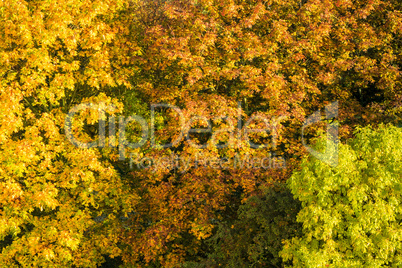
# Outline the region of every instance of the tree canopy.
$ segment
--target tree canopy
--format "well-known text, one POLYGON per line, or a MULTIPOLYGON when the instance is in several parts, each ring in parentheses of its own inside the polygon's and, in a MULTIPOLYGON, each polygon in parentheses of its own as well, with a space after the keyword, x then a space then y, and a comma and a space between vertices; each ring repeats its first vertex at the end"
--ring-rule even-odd
MULTIPOLYGON (((337 126, 341 143, 355 136, 353 130, 370 124, 374 127, 382 123, 401 124, 402 6, 399 0, 289 0, 135 0, 47 1, 5 0, 0 2, 0 166, 0 267, 96 267, 114 258, 121 267, 177 267, 181 265, 226 265, 241 260, 244 266, 284 266, 283 258, 295 264, 307 262, 285 249, 281 260, 282 240, 300 235, 299 223, 294 221, 300 205, 283 186, 309 152, 302 142, 310 142, 330 125, 337 126), (336 118, 320 117, 320 122, 309 125, 301 136, 307 117, 335 102, 340 103, 336 118), (239 253, 231 258, 228 248, 239 253)), ((394 248, 381 249, 383 265, 394 248)), ((321 166, 323 173, 326 166, 310 159, 308 164, 321 166)), ((293 195, 300 199, 295 184, 291 184, 293 195)), ((341 155, 340 163, 347 163, 348 155, 341 155)), ((389 155, 381 161, 392 161, 396 156, 389 155)), ((392 223, 391 218, 384 218, 381 224, 392 223)), ((287 246, 293 249, 297 244, 293 240, 287 246)), ((384 157, 377 150, 372 156, 384 157)), ((392 167, 397 170, 396 162, 389 162, 392 167)), ((380 190, 378 198, 385 198, 380 190)))

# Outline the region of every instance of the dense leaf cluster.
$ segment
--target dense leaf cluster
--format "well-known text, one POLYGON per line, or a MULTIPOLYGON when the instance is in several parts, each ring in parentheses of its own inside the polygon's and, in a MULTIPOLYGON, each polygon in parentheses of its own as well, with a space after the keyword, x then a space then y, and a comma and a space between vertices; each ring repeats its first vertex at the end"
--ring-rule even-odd
POLYGON ((290 266, 375 267, 400 265, 401 133, 394 125, 401 125, 402 93, 401 73, 402 61, 402 6, 399 0, 95 0, 88 1, 70 0, 5 0, 0 2, 0 211, 0 267, 213 267, 277 267, 290 266), (309 156, 303 142, 310 144, 329 125, 338 126, 340 141, 339 166, 333 167, 309 156), (306 117, 334 102, 339 102, 339 114, 328 120, 322 113, 322 120, 305 128, 302 141, 301 130, 306 117), (143 129, 138 122, 124 121, 130 116, 141 117, 152 133, 140 147, 131 148, 126 144, 140 142, 143 129), (210 132, 193 132, 168 148, 161 146, 179 139, 181 133, 210 127, 210 132), (285 160, 265 168, 260 160, 273 155, 285 160), (182 114, 168 107, 151 110, 159 102, 180 108, 182 114), (87 105, 68 121, 67 114, 78 105, 87 105), (98 147, 86 148, 78 146, 92 142, 98 143, 98 147), (160 166, 147 168, 146 159, 160 166), (171 163, 156 163, 160 159, 173 159, 171 163), (234 161, 239 166, 228 165, 223 159, 234 161), (79 140, 75 145, 71 141, 71 136, 79 140), (377 129, 378 123, 390 123, 377 129), (266 130, 252 133, 253 128, 266 130))

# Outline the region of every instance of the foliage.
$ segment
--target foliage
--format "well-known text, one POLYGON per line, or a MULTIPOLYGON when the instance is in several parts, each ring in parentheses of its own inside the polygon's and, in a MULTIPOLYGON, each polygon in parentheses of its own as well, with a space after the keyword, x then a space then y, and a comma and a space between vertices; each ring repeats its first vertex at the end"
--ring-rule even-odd
MULTIPOLYGON (((203 116, 212 122, 212 133, 221 132, 213 137, 195 133, 192 137, 197 144, 207 144, 204 149, 195 148, 183 140, 171 148, 152 148, 149 143, 133 154, 151 158, 170 157, 173 153, 184 159, 209 159, 232 158, 236 155, 265 158, 270 152, 287 158, 287 171, 245 168, 220 170, 192 165, 188 169, 165 168, 154 170, 135 169, 131 175, 136 181, 134 186, 142 201, 135 210, 139 212, 132 220, 132 228, 122 237, 129 237, 123 256, 126 262, 132 262, 141 266, 152 265, 174 267, 185 261, 195 261, 205 254, 205 239, 211 236, 216 225, 215 219, 221 220, 230 216, 228 206, 237 211, 240 204, 255 194, 259 186, 286 179, 305 151, 300 138, 300 129, 306 117, 335 100, 339 101, 339 133, 342 140, 351 137, 353 126, 394 120, 401 108, 400 43, 402 19, 399 1, 315 1, 193 0, 187 1, 172 0, 168 1, 137 1, 129 7, 130 28, 122 38, 127 43, 136 45, 141 52, 131 58, 131 64, 138 67, 132 78, 137 90, 151 103, 168 103, 179 107, 183 112, 184 121, 188 122, 193 115, 203 116), (267 118, 277 136, 276 145, 254 149, 235 127, 240 116, 243 128, 249 118, 256 115, 267 118), (217 148, 215 144, 228 144, 226 148, 217 148), (222 116, 227 120, 214 120, 222 116), (243 111, 237 110, 240 102, 243 111)), ((157 143, 164 144, 177 138, 182 127, 176 112, 163 110, 163 124, 155 131, 157 143)), ((250 141, 260 144, 270 142, 271 136, 255 132, 250 141)), ((306 138, 314 136, 317 130, 325 127, 325 122, 308 127, 306 138)), ((263 121, 255 120, 249 128, 265 128, 263 121)), ((194 122, 189 128, 206 128, 206 122, 194 122)))
POLYGON ((303 223, 303 235, 287 240, 281 255, 286 260, 292 260, 292 267, 400 267, 402 263, 402 249, 401 206, 402 194, 401 190, 402 168, 402 129, 389 125, 381 125, 376 131, 369 127, 359 129, 355 138, 347 145, 340 145, 339 151, 340 155, 339 164, 336 168, 331 168, 319 160, 309 157, 304 160, 300 171, 295 172, 288 182, 290 188, 295 197, 302 202, 302 208, 297 217, 298 222, 303 223))
POLYGON ((296 222, 296 216, 300 209, 300 205, 298 200, 294 200, 292 194, 286 189, 284 184, 278 184, 264 189, 260 193, 251 197, 243 204, 239 208, 236 214, 231 218, 225 220, 218 223, 216 233, 205 242, 210 246, 210 251, 207 258, 196 263, 187 263, 187 267, 215 267, 219 266, 226 267, 282 267, 283 265, 278 253, 282 248, 282 241, 301 234, 301 225, 296 222))
MULTIPOLYGON (((117 30, 114 17, 125 4, 121 1, 20 1, 8 0, 0 3, 0 29, 2 37, 0 41, 0 76, 0 180, 0 267, 95 267, 104 261, 103 255, 117 256, 122 251, 118 247, 118 235, 121 224, 117 217, 131 211, 136 195, 129 191, 113 167, 97 148, 87 149, 75 147, 67 138, 64 126, 67 111, 76 104, 83 102, 114 104, 122 109, 114 99, 98 93, 100 88, 111 87, 124 82, 119 75, 113 75, 110 60, 117 48, 111 49, 117 30), (104 220, 100 222, 98 216, 104 216, 104 220)), ((93 135, 88 130, 88 125, 98 122, 98 115, 87 111, 75 116, 71 132, 76 135, 80 133, 80 142, 91 141, 93 135)))
MULTIPOLYGON (((81 267, 93 267, 116 256, 128 267, 176 267, 182 264, 214 259, 210 250, 237 238, 245 240, 245 245, 232 245, 245 265, 258 262, 260 257, 273 264, 278 264, 277 253, 279 245, 269 231, 266 237, 263 230, 275 230, 274 224, 266 224, 264 215, 254 214, 252 201, 264 211, 263 201, 295 205, 286 194, 261 193, 261 189, 286 180, 306 152, 300 138, 300 129, 307 116, 336 100, 340 103, 338 120, 341 140, 350 137, 354 126, 397 121, 402 108, 401 79, 401 59, 402 7, 399 0, 327 0, 291 1, 271 0, 101 0, 81 1, 5 0, 0 3, 0 159, 0 266, 81 267), (93 103, 93 109, 114 105, 116 109, 105 114, 110 118, 134 115, 145 117, 149 127, 155 126, 155 145, 161 145, 173 141, 189 129, 211 127, 211 133, 193 133, 189 136, 196 145, 205 144, 205 148, 196 148, 183 139, 170 148, 153 146, 151 138, 140 148, 125 148, 125 161, 119 160, 119 142, 136 141, 140 138, 139 124, 129 123, 124 141, 107 137, 105 148, 78 148, 68 141, 72 133, 81 143, 98 140, 100 120, 96 109, 83 110, 74 116, 71 131, 65 130, 65 118, 70 109, 81 103, 93 103), (246 163, 236 168, 215 168, 223 158, 263 158, 271 155, 286 157, 286 168, 256 168, 246 163), (160 159, 174 156, 184 163, 197 159, 187 166, 177 167, 166 164, 156 169, 131 165, 129 157, 160 159), (203 116, 207 121, 197 120, 185 126, 173 109, 157 109, 154 123, 149 117, 152 103, 166 103, 181 108, 184 121, 188 123, 193 116, 203 116), (257 236, 256 242, 232 230, 223 238, 224 230, 231 220, 237 231, 254 226, 247 234, 257 236), (246 129, 265 128, 265 132, 245 134, 246 129), (253 149, 250 142, 269 145, 253 149), (261 249, 268 243, 275 245, 267 251, 261 249), (254 116, 261 116, 247 125, 247 121, 254 116)), ((323 121, 306 129, 306 138, 314 137, 319 129, 324 129, 327 123, 323 121)), ((269 215, 285 217, 280 207, 269 215)), ((223 262, 235 261, 221 250, 223 262)), ((283 232, 281 239, 293 233, 290 229, 283 232)), ((124 131, 117 126, 115 138, 124 131)), ((111 129, 112 121, 107 121, 106 127, 111 129)))

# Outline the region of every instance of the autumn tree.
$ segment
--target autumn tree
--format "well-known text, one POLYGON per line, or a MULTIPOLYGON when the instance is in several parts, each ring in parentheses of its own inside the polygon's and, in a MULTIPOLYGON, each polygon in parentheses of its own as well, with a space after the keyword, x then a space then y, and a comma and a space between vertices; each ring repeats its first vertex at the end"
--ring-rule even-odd
MULTIPOLYGON (((129 7, 130 26, 124 38, 128 44, 136 44, 140 52, 130 58, 130 63, 137 68, 131 80, 139 92, 151 103, 167 103, 182 109, 184 122, 189 122, 194 115, 207 119, 194 121, 184 129, 207 128, 211 122, 211 134, 193 134, 192 141, 206 148, 196 148, 184 139, 169 148, 157 148, 148 143, 141 149, 132 152, 135 157, 145 156, 150 158, 167 157, 173 153, 183 158, 213 159, 232 158, 237 155, 263 158, 272 153, 286 157, 288 169, 213 169, 193 165, 184 170, 169 168, 134 170, 135 186, 144 202, 138 204, 136 216, 132 218, 132 229, 123 237, 128 237, 124 260, 145 266, 150 265, 173 267, 184 261, 197 261, 205 250, 205 239, 216 232, 217 221, 224 221, 235 215, 241 203, 260 192, 262 187, 286 179, 305 151, 300 138, 300 129, 306 117, 334 101, 339 100, 339 133, 342 140, 351 137, 353 126, 384 121, 396 121, 400 112, 401 96, 400 66, 401 6, 398 1, 245 1, 228 0, 214 1, 208 0, 186 1, 173 0, 169 1, 137 1, 129 7), (246 121, 256 115, 267 119, 270 127, 266 133, 252 133, 249 140, 236 128, 238 121, 244 128, 246 121), (250 141, 259 144, 271 144, 263 148, 252 148, 250 141), (272 133, 276 139, 272 145, 272 133), (234 135, 231 141, 230 130, 234 135)), ((159 112, 163 119, 155 125, 156 144, 165 144, 177 139, 183 129, 179 114, 172 109, 163 109, 159 112)), ((317 129, 325 129, 326 123, 310 126, 306 136, 315 136, 317 129)), ((262 120, 253 120, 248 129, 267 128, 262 120)))
POLYGON ((124 1, 20 1, 9 0, 0 2, 0 29, 2 37, 0 41, 0 71, 1 75, 0 96, 0 267, 95 267, 104 261, 103 255, 117 256, 120 252, 117 233, 121 225, 119 217, 130 212, 136 199, 135 194, 129 191, 108 159, 108 155, 95 148, 89 149, 74 147, 66 134, 75 135, 82 143, 93 140, 87 126, 98 122, 98 115, 88 110, 76 114, 69 133, 65 129, 65 119, 69 109, 82 102, 104 105, 113 103, 121 109, 121 105, 114 98, 98 92, 127 83, 124 67, 117 70, 111 63, 111 58, 116 63, 122 61, 116 36, 119 32, 118 13, 127 6, 124 1), (104 217, 101 222, 98 217, 104 217))

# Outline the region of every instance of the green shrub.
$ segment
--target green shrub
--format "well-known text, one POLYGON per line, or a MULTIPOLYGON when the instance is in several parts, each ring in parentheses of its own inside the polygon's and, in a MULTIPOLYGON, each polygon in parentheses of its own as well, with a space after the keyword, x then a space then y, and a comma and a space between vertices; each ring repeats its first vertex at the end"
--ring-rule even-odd
POLYGON ((282 267, 282 261, 279 255, 284 240, 294 236, 300 234, 301 226, 296 220, 296 216, 300 209, 300 202, 294 199, 290 192, 283 183, 263 190, 261 194, 249 198, 246 203, 241 205, 235 214, 233 220, 227 219, 226 221, 219 223, 215 234, 205 242, 210 246, 210 253, 207 258, 197 264, 187 265, 189 267, 282 267))

